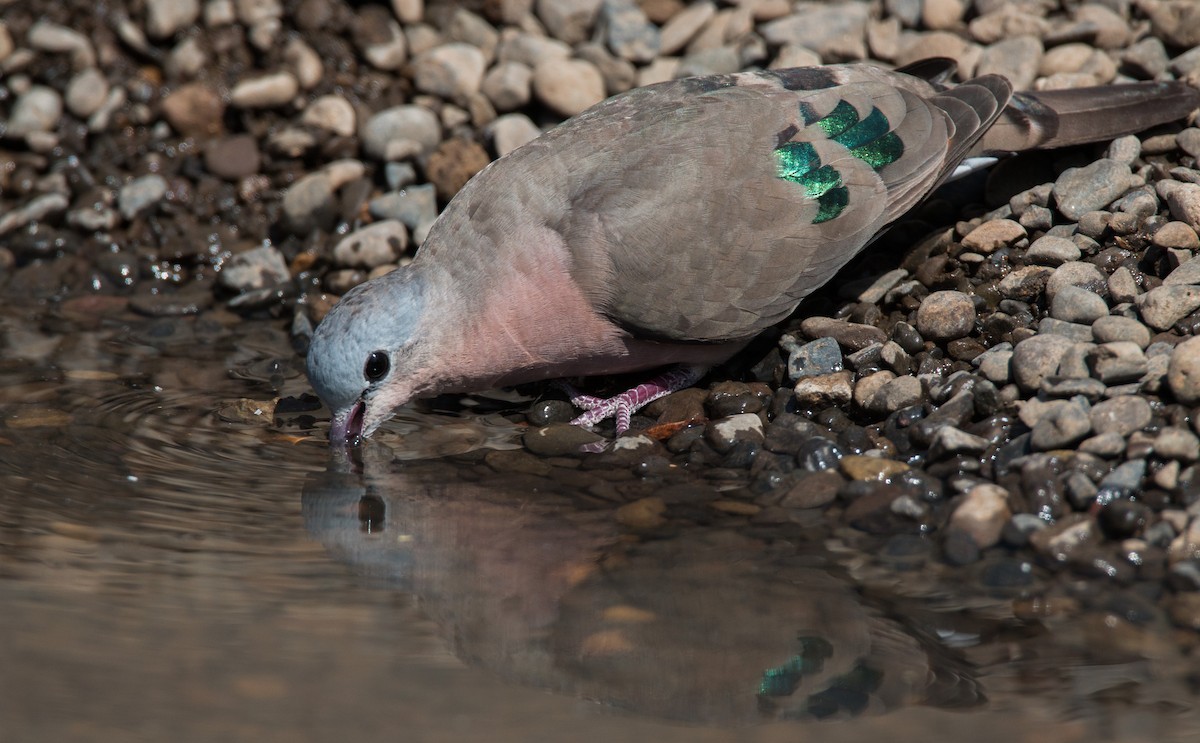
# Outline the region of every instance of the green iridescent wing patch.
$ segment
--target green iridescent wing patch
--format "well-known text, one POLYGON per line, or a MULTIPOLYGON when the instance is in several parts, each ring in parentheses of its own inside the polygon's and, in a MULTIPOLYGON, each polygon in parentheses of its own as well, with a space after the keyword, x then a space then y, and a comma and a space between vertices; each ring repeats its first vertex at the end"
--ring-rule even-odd
MULTIPOLYGON (((890 123, 882 111, 875 107, 865 118, 860 118, 855 108, 844 100, 839 102, 829 114, 822 116, 807 102, 801 102, 799 109, 806 126, 818 126, 828 138, 846 147, 853 156, 866 163, 877 172, 885 166, 898 160, 904 153, 903 144, 897 135, 890 130, 890 123)), ((835 218, 849 205, 849 191, 842 183, 841 174, 830 165, 824 165, 812 144, 807 142, 787 142, 774 149, 778 177, 803 187, 808 198, 817 200, 818 212, 813 221, 813 225, 835 218)))

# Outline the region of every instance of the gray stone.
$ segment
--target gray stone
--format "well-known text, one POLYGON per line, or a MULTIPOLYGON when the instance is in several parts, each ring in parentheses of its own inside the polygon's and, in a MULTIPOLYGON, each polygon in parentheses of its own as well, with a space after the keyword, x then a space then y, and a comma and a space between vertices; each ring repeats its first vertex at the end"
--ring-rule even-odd
POLYGON ((408 234, 404 224, 397 220, 386 219, 361 228, 347 235, 338 242, 333 251, 333 258, 339 266, 371 269, 396 262, 407 248, 408 234))
POLYGON ((121 188, 118 195, 118 207, 123 217, 127 220, 131 220, 135 217, 152 209, 167 195, 167 183, 161 175, 151 174, 134 179, 121 188))
POLYGON ((1065 337, 1053 335, 1037 335, 1021 341, 1015 346, 1011 363, 1013 379, 1022 388, 1028 391, 1035 391, 1039 389, 1044 378, 1056 373, 1063 357, 1076 343, 1065 337))
POLYGON ((1175 398, 1185 404, 1191 405, 1200 402, 1200 337, 1192 337, 1176 346, 1170 356, 1167 378, 1170 389, 1175 398))
POLYGON ((870 396, 864 407, 869 410, 890 413, 919 403, 923 400, 924 394, 920 380, 915 377, 906 375, 896 377, 886 382, 870 396))
POLYGON ((1027 259, 1035 263, 1052 266, 1056 266, 1069 262, 1077 261, 1081 256, 1081 251, 1072 241, 1065 238, 1046 235, 1039 238, 1032 243, 1026 252, 1027 259))
POLYGON ((1108 315, 1109 307, 1102 297, 1091 291, 1072 285, 1062 287, 1057 291, 1050 304, 1050 314, 1053 318, 1073 323, 1093 323, 1098 319, 1108 315))
POLYGON ((764 24, 758 29, 765 40, 773 46, 793 45, 813 50, 823 58, 861 58, 866 56, 865 33, 870 9, 862 3, 823 3, 805 2, 796 4, 791 14, 764 24))
POLYGON ((109 90, 108 82, 101 72, 95 68, 89 68, 74 76, 67 85, 65 96, 66 107, 74 115, 80 118, 85 119, 101 108, 108 96, 109 90))
POLYGON ((437 214, 437 200, 435 187, 431 184, 422 184, 409 187, 401 191, 386 193, 372 200, 369 205, 370 214, 379 219, 392 219, 400 221, 411 230, 436 218, 437 214))
POLYGON ((537 126, 525 114, 515 113, 499 117, 489 125, 488 131, 497 155, 502 157, 524 144, 538 137, 541 133, 537 126))
POLYGON ((327 173, 318 172, 306 175, 289 187, 282 200, 283 226, 292 233, 303 236, 317 229, 327 229, 332 226, 336 215, 336 208, 333 185, 327 173))
POLYGON ((218 277, 219 283, 226 288, 241 293, 272 287, 291 279, 285 258, 278 249, 269 245, 264 245, 257 248, 233 255, 222 267, 218 277))
POLYGON ((1166 203, 1173 219, 1186 223, 1195 230, 1200 230, 1200 184, 1194 183, 1184 183, 1165 179, 1158 182, 1156 186, 1159 195, 1166 203))
POLYGON ((565 60, 551 60, 536 65, 533 74, 533 92, 540 101, 563 116, 575 116, 606 98, 605 83, 599 70, 592 63, 579 59, 565 60))
POLYGON ((6 212, 0 212, 0 235, 4 235, 15 229, 60 213, 66 210, 69 204, 67 197, 58 193, 51 193, 36 197, 19 207, 6 212))
POLYGON ((538 0, 536 4, 536 13, 548 31, 553 37, 569 44, 577 44, 583 42, 590 36, 599 12, 602 0, 538 0))
POLYGON ((146 31, 151 38, 162 39, 172 36, 179 31, 195 22, 199 16, 200 10, 200 3, 196 0, 147 0, 145 5, 146 11, 146 31))
POLYGON ((844 405, 852 401, 853 391, 852 381, 853 373, 849 371, 842 371, 821 376, 804 378, 799 380, 794 387, 794 397, 798 404, 816 409, 827 407, 831 405, 844 405))
POLYGON ((1003 297, 1023 301, 1030 301, 1042 294, 1054 269, 1042 266, 1026 266, 1014 270, 1009 273, 998 283, 997 288, 1003 297))
POLYGON ((1133 459, 1121 464, 1116 467, 1099 482, 1100 491, 1111 491, 1114 495, 1123 496, 1136 493, 1140 488, 1146 472, 1146 461, 1142 459, 1133 459))
POLYGON ((601 6, 598 21, 603 30, 604 37, 613 54, 621 58, 637 63, 648 63, 658 56, 661 42, 659 29, 648 21, 645 14, 634 0, 604 0, 601 6))
POLYGON ((1115 341, 1099 345, 1088 353, 1087 362, 1093 376, 1108 385, 1112 385, 1137 381, 1148 371, 1148 361, 1139 345, 1135 342, 1123 341, 1115 341))
POLYGON ((992 219, 984 222, 964 236, 961 241, 964 248, 979 253, 989 254, 1003 247, 1015 244, 1027 236, 1026 229, 1018 222, 1008 219, 992 219))
POLYGON ((1009 79, 1017 90, 1030 89, 1037 75, 1044 49, 1040 39, 1029 35, 1006 38, 985 48, 982 53, 974 74, 1000 74, 1009 79))
POLYGON ((1190 431, 1177 427, 1167 426, 1160 431, 1154 442, 1154 451, 1159 457, 1190 463, 1200 459, 1200 439, 1190 431))
POLYGON ((1053 300, 1059 289, 1065 286, 1077 286, 1100 295, 1104 294, 1107 289, 1107 278, 1095 265, 1085 262, 1067 262, 1056 268, 1046 283, 1045 292, 1048 299, 1053 300))
POLYGON ((1038 322, 1038 333, 1059 335, 1081 343, 1089 343, 1094 340, 1090 325, 1069 322, 1050 317, 1046 317, 1038 322))
POLYGON ((1092 332, 1095 339, 1098 343, 1107 343, 1119 341, 1132 342, 1144 349, 1149 345, 1151 337, 1150 330, 1143 324, 1131 318, 1111 315, 1107 315, 1097 319, 1092 325, 1092 332))
MULTIPOLYGON (((1193 227, 1183 222, 1173 221, 1162 225, 1154 234, 1152 238, 1152 243, 1157 246, 1169 249, 1177 249, 1194 251, 1200 248, 1200 238, 1193 227)), ((1188 283, 1200 283, 1200 277, 1195 271, 1188 276, 1188 283)), ((1192 259, 1191 263, 1197 263, 1196 259, 1192 259)))
POLYGON ((1113 201, 1135 185, 1129 165, 1109 159, 1102 159, 1081 168, 1071 168, 1063 172, 1055 182, 1053 191, 1057 207, 1061 213, 1069 219, 1078 220, 1084 213, 1102 208, 1113 201))
POLYGON ((307 106, 301 118, 302 124, 326 131, 341 137, 349 137, 355 134, 357 120, 356 113, 350 102, 340 95, 330 94, 315 99, 307 106))
POLYGON ((413 105, 401 105, 381 111, 368 118, 361 133, 364 149, 372 157, 382 160, 398 160, 415 154, 431 152, 441 141, 441 126, 435 113, 424 107, 413 105), (416 151, 408 152, 405 143, 411 143, 416 151), (404 152, 404 156, 392 157, 404 152))
MULTIPOLYGON (((88 37, 76 30, 44 20, 37 20, 28 30, 25 41, 31 49, 56 53, 69 53, 75 70, 96 66, 97 60, 93 46, 88 37)), ((6 30, 0 36, 7 38, 7 44, 11 53, 11 39, 6 30)), ((10 56, 0 48, 0 59, 10 56)), ((4 40, 0 38, 0 47, 6 46, 4 40)), ((0 28, 4 28, 1 21, 0 28)))
POLYGON ((970 297, 962 292, 954 291, 939 291, 931 294, 922 301, 916 316, 916 327, 923 337, 938 341, 952 340, 963 337, 972 331, 977 317, 974 305, 970 297))
POLYGON ((482 83, 486 62, 483 52, 470 44, 455 42, 436 47, 419 55, 412 63, 413 79, 418 90, 452 101, 464 101, 471 95, 479 91, 482 83))
POLYGON ((1123 395, 1100 402, 1092 407, 1090 415, 1092 429, 1098 434, 1113 433, 1126 437, 1135 431, 1141 430, 1150 423, 1152 416, 1152 409, 1144 397, 1133 395, 1123 395))
POLYGON ((1013 355, 1012 344, 1004 343, 989 349, 975 358, 972 362, 977 365, 980 373, 991 382, 998 385, 1003 385, 1011 382, 1011 360, 1013 355))
POLYGON ((779 344, 788 352, 788 375, 794 382, 806 377, 830 374, 842 370, 843 366, 842 352, 836 340, 832 338, 820 338, 802 345, 798 344, 792 336, 784 335, 779 344))
POLYGON ((63 113, 63 101, 58 92, 52 88, 38 85, 34 85, 17 97, 8 120, 6 134, 12 137, 22 137, 31 134, 51 131, 57 127, 63 113))
POLYGON ((502 62, 491 69, 485 76, 481 86, 482 91, 492 103, 498 112, 507 112, 520 108, 528 103, 532 94, 532 70, 527 66, 518 62, 502 62))
POLYGON ((1137 282, 1128 268, 1124 266, 1120 266, 1108 277, 1107 284, 1111 301, 1115 304, 1134 302, 1138 295, 1139 291, 1137 282))
POLYGON ((1193 285, 1200 284, 1200 256, 1186 261, 1170 272, 1163 281, 1163 286, 1188 285, 1193 285))
POLYGON ((1181 319, 1200 307, 1200 287, 1189 285, 1163 285, 1137 297, 1135 301, 1139 314, 1147 325, 1157 330, 1165 330, 1181 319))
POLYGON ((1087 436, 1091 429, 1091 425, 1087 411, 1080 405, 1072 401, 1065 401, 1063 404, 1052 409, 1038 420, 1032 428, 1031 435, 1031 445, 1035 450, 1044 451, 1068 447, 1080 441, 1087 436))

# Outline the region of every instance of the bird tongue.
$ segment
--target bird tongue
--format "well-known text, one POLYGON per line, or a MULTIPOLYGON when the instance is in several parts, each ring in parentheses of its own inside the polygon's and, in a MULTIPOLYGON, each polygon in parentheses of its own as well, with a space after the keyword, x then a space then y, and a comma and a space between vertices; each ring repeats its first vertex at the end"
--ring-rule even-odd
POLYGON ((330 437, 331 442, 336 443, 348 444, 355 446, 360 443, 362 431, 365 408, 363 401, 359 400, 354 403, 344 416, 335 416, 332 422, 330 437))

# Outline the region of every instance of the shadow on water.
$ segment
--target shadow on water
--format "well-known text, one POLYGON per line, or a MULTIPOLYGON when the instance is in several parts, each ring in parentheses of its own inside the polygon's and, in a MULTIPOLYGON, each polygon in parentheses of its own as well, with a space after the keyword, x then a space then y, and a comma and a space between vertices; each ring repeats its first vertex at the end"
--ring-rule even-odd
POLYGON ((1123 613, 1016 615, 1020 595, 988 596, 944 578, 933 564, 906 573, 878 556, 853 552, 815 517, 799 524, 747 526, 746 519, 706 517, 637 530, 615 516, 620 504, 540 474, 497 474, 483 453, 514 446, 516 426, 497 416, 450 418, 408 414, 351 459, 330 450, 299 415, 258 422, 238 400, 300 395, 307 388, 282 331, 266 322, 235 322, 216 313, 167 322, 65 309, 0 315, 0 741, 28 741, 569 740, 745 741, 950 740, 1196 740, 1190 641, 1126 604, 1123 613))

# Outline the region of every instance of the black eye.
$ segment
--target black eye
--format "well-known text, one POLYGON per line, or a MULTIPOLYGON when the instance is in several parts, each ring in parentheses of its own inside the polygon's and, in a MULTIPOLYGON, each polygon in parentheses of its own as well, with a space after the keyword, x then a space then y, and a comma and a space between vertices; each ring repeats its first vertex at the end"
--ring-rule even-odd
POLYGON ((387 375, 390 365, 390 361, 386 352, 382 351, 375 351, 370 353, 364 367, 364 375, 367 380, 373 382, 378 381, 387 375))

